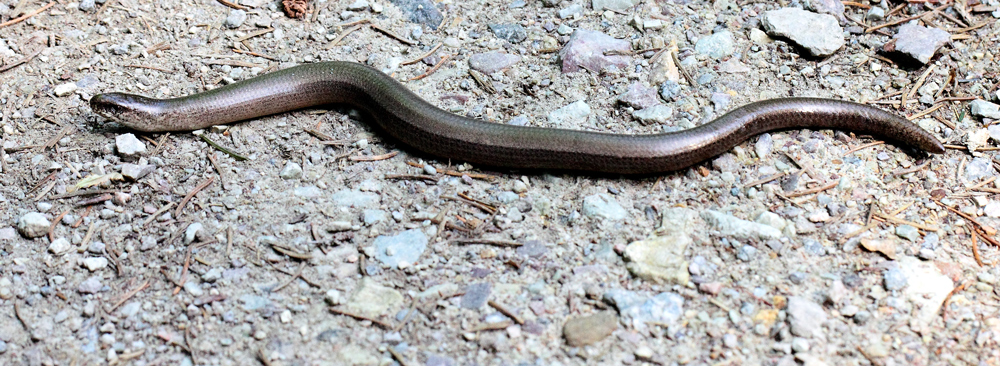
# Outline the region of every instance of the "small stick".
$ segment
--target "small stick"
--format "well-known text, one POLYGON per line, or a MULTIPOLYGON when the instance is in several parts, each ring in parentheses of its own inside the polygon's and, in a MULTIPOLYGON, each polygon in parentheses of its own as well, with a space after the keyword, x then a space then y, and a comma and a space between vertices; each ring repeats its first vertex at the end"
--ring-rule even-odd
POLYGON ((828 183, 818 187, 798 192, 794 192, 785 196, 788 198, 793 198, 811 194, 820 192, 828 190, 835 187, 839 184, 839 180, 834 180, 828 183))
POLYGON ((198 185, 191 191, 182 199, 174 213, 174 218, 179 218, 183 210, 186 205, 193 197, 193 196, 212 183, 215 179, 215 177, 211 177, 206 180, 198 185))
POLYGON ((415 298, 411 301, 411 305, 408 310, 406 315, 402 321, 393 329, 394 333, 400 331, 409 321, 412 317, 414 312, 416 311, 417 299, 415 298))
POLYGON ((113 198, 113 197, 110 193, 106 193, 99 196, 83 200, 76 203, 75 206, 78 207, 88 206, 104 202, 113 198))
POLYGON ((953 4, 949 3, 933 9, 922 13, 898 20, 880 25, 869 28, 865 30, 865 33, 870 33, 878 29, 896 25, 900 24, 916 19, 920 18, 927 14, 936 13, 952 5, 953 4))
POLYGON ((246 51, 235 48, 233 48, 233 51, 237 53, 246 54, 250 55, 264 58, 273 61, 280 61, 275 57, 251 51, 246 51))
POLYGON ((844 154, 843 155, 845 156, 860 150, 870 147, 880 145, 886 143, 883 141, 876 141, 874 142, 858 146, 849 150, 844 154))
POLYGON ((983 229, 986 234, 990 235, 994 235, 997 233, 996 229, 985 225, 981 223, 974 218, 964 213, 944 204, 939 200, 934 200, 937 204, 958 215, 977 226, 983 229))
POLYGON ((56 217, 53 220, 50 225, 50 227, 47 234, 50 241, 50 243, 54 241, 54 231, 57 225, 62 219, 66 215, 70 212, 70 210, 66 210, 60 214, 56 217))
POLYGON ((673 61, 678 69, 687 81, 689 85, 693 88, 698 88, 693 78, 683 67, 676 52, 670 51, 671 56, 673 61))
MULTIPOLYGON (((163 135, 160 139, 156 147, 150 155, 151 156, 156 156, 163 148, 167 139, 170 135, 169 131, 163 135)), ((112 0, 107 0, 110 1, 112 0)))
POLYGON ((30 324, 24 317, 21 312, 20 305, 20 301, 13 301, 14 311, 16 317, 25 329, 30 333, 33 327, 30 324))
POLYGON ((216 143, 207 137, 205 133, 202 133, 197 135, 204 141, 213 147, 229 155, 235 159, 239 161, 244 161, 248 159, 248 158, 233 151, 216 143))
POLYGON ((401 36, 390 30, 373 23, 369 25, 374 29, 379 31, 399 41, 408 45, 414 45, 417 43, 406 39, 401 36))
POLYGON ((42 50, 38 50, 29 56, 23 58, 8 65, 0 67, 0 73, 2 73, 9 70, 26 63, 30 61, 35 58, 39 54, 40 54, 42 50))
POLYGON ((393 151, 388 153, 380 155, 368 156, 350 156, 348 159, 351 161, 359 161, 363 162, 368 161, 377 161, 389 159, 395 156, 400 152, 397 151, 393 151))
POLYGON ((922 230, 936 232, 940 230, 936 227, 932 226, 927 226, 906 220, 897 218, 893 216, 889 216, 884 214, 877 214, 877 216, 888 221, 891 221, 900 224, 909 225, 917 228, 922 230))
POLYGON ((149 280, 145 280, 142 285, 126 294, 121 300, 114 304, 111 308, 106 311, 108 313, 112 312, 123 304, 128 300, 138 293, 147 288, 149 284, 149 280))
MULTIPOLYGON (((936 64, 932 64, 924 73, 922 73, 908 93, 904 94, 901 99, 901 103, 900 108, 904 107, 907 100, 912 98, 917 91, 918 88, 921 87, 926 80, 927 76, 936 68, 936 64)), ((911 120, 913 118, 908 118, 911 120)))
POLYGON ((249 7, 238 4, 225 0, 216 0, 220 3, 231 8, 239 10, 247 10, 251 8, 249 7))
POLYGON ((894 172, 893 175, 898 177, 907 174, 911 173, 916 172, 923 169, 929 165, 931 160, 927 158, 924 162, 917 166, 902 170, 894 172))
POLYGON ((310 260, 313 256, 309 254, 303 253, 298 252, 286 247, 275 244, 271 244, 272 248, 276 251, 280 253, 296 259, 305 260, 310 260))
POLYGON ((409 79, 409 81, 413 81, 422 79, 430 75, 438 70, 451 56, 450 54, 445 54, 447 55, 442 56, 441 60, 426 72, 413 78, 409 79))
POLYGON ((170 202, 166 205, 165 205, 159 209, 151 215, 142 223, 141 227, 145 227, 147 225, 157 217, 165 212, 171 208, 176 203, 172 202, 170 202))
POLYGON ((980 267, 983 267, 983 263, 979 251, 977 238, 979 234, 977 230, 973 229, 972 234, 971 232, 972 249, 975 260, 980 267))
POLYGON ((330 49, 338 45, 341 40, 351 33, 360 29, 366 26, 368 26, 367 22, 360 24, 356 25, 342 32, 333 40, 327 44, 326 49, 330 49))
POLYGON ((167 73, 173 73, 173 71, 162 68, 155 67, 151 66, 141 65, 125 65, 125 67, 138 68, 148 69, 162 72, 167 73))
POLYGON ((387 349, 391 356, 398 361, 401 366, 409 366, 409 363, 405 360, 403 356, 396 351, 393 346, 388 346, 387 349))
POLYGON ((490 180, 491 181, 499 178, 496 176, 486 174, 470 172, 463 172, 452 170, 448 170, 443 173, 450 176, 455 176, 460 177, 466 175, 474 179, 490 180))
POLYGON ((963 281, 960 285, 956 286, 946 297, 943 302, 942 311, 942 316, 946 318, 947 310, 948 306, 950 305, 950 301, 953 295, 966 289, 970 284, 969 282, 963 281))
POLYGON ((336 314, 343 315, 354 318, 358 320, 366 321, 370 321, 375 324, 376 324, 385 329, 392 329, 392 327, 387 323, 380 320, 357 314, 352 313, 347 311, 334 308, 330 308, 330 311, 336 314))
POLYGON ((935 111, 945 106, 943 105, 945 104, 936 104, 936 105, 924 110, 924 111, 905 117, 909 120, 914 120, 922 117, 934 112, 935 111))
POLYGON ((4 27, 18 23, 36 15, 42 12, 55 5, 57 3, 53 1, 54 2, 50 2, 41 8, 26 14, 22 16, 8 21, 0 24, 0 28, 4 28, 4 27))
POLYGON ((282 284, 271 290, 271 292, 277 292, 288 285, 292 283, 295 279, 300 278, 307 262, 303 261, 300 265, 297 271, 287 281, 282 284))
POLYGON ((387 179, 392 179, 415 180, 426 180, 436 183, 440 180, 438 178, 430 175, 414 174, 392 174, 384 176, 387 179))
POLYGON ((450 243, 463 245, 470 244, 480 244, 501 246, 514 247, 519 247, 524 244, 512 241, 496 239, 456 239, 450 241, 450 243))
POLYGON ((257 37, 274 31, 274 27, 271 27, 264 29, 253 32, 246 35, 237 39, 235 42, 240 43, 247 40, 251 38, 257 37))
POLYGON ((744 188, 749 187, 765 184, 770 182, 781 178, 788 175, 788 173, 779 173, 768 177, 764 178, 748 183, 743 186, 744 188))
POLYGON ((506 307, 490 299, 487 304, 494 308, 501 313, 509 317, 514 320, 517 324, 522 325, 524 324, 524 319, 517 315, 512 311, 506 307))
POLYGON ((256 355, 256 356, 261 362, 264 366, 272 366, 270 359, 265 353, 263 348, 258 348, 256 355))
POLYGON ((500 321, 502 322, 482 324, 466 331, 473 333, 483 331, 489 331, 505 329, 514 323, 510 320, 500 321))
POLYGON ((408 65, 413 64, 419 62, 423 59, 432 55, 444 44, 440 42, 439 41, 432 49, 418 57, 414 59, 407 61, 401 63, 400 65, 408 65))

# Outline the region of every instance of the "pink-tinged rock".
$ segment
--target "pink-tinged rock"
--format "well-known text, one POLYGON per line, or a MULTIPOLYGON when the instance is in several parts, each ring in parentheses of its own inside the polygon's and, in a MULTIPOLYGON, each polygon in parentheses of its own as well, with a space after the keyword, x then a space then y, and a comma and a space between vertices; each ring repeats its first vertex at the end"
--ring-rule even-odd
POLYGON ((712 295, 716 295, 720 292, 722 288, 722 284, 718 282, 713 282, 709 283, 705 283, 699 284, 699 290, 712 295))
POLYGON ((629 64, 629 57, 617 55, 605 55, 606 51, 612 50, 622 52, 630 52, 630 43, 625 40, 617 39, 601 32, 583 29, 577 29, 572 35, 569 41, 560 52, 560 59, 562 63, 562 72, 567 73, 579 71, 584 68, 594 72, 598 72, 612 66, 625 69, 629 64))
POLYGON ((629 87, 627 92, 619 97, 617 101, 628 105, 636 109, 644 109, 661 103, 655 88, 647 86, 639 82, 633 82, 629 87))
POLYGON ((471 68, 482 72, 486 74, 491 74, 509 67, 517 63, 521 60, 520 56, 500 52, 492 51, 493 52, 481 53, 472 55, 469 59, 469 64, 471 68))

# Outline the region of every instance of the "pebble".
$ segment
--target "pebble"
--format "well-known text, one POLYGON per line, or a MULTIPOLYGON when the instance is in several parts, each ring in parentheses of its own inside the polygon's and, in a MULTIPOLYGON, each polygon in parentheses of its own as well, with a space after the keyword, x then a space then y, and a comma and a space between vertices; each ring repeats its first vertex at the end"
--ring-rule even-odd
POLYGON ((521 246, 516 249, 516 253, 520 256, 530 258, 537 258, 542 256, 548 252, 548 248, 543 242, 536 240, 529 240, 521 246))
POLYGON ((662 125, 667 124, 672 121, 673 114, 674 112, 672 108, 663 104, 657 104, 650 107, 634 111, 631 115, 645 125, 654 124, 660 124, 662 125))
POLYGON ((149 164, 141 165, 127 163, 122 165, 121 172, 123 177, 133 181, 136 181, 155 171, 156 167, 157 166, 149 164))
POLYGON ((603 218, 612 221, 624 220, 627 216, 627 211, 612 197, 604 193, 590 195, 584 198, 583 202, 582 213, 587 216, 593 218, 603 218))
POLYGON ((195 240, 199 234, 204 228, 203 223, 195 222, 190 224, 186 227, 185 234, 184 243, 189 244, 195 241, 195 240))
POLYGON ((568 346, 577 347, 593 344, 606 338, 612 334, 618 327, 618 317, 611 312, 602 312, 594 314, 570 319, 566 321, 562 330, 568 346))
POLYGON ((195 281, 189 280, 184 283, 183 289, 191 295, 195 297, 201 296, 205 293, 201 288, 200 284, 195 281))
POLYGON ((695 45, 695 51, 713 58, 718 59, 724 58, 733 54, 735 46, 735 43, 732 32, 727 30, 723 30, 698 40, 695 45))
POLYGON ((64 97, 73 93, 78 89, 78 85, 74 82, 70 82, 58 85, 52 89, 56 96, 60 97, 64 97))
POLYGON ((982 99, 976 99, 971 101, 969 105, 971 114, 975 116, 991 118, 992 119, 1000 119, 1000 105, 986 101, 982 99))
POLYGON ((636 109, 642 109, 661 104, 655 88, 647 86, 639 82, 633 82, 628 88, 627 92, 618 97, 618 102, 628 105, 636 109))
POLYGON ((247 311, 253 311, 261 309, 268 305, 270 301, 267 298, 255 295, 249 294, 244 294, 239 297, 240 302, 242 302, 242 308, 247 311))
POLYGON ((70 251, 73 247, 71 243, 65 238, 58 238, 49 245, 48 250, 52 253, 56 255, 61 255, 66 253, 70 251))
POLYGON ((625 11, 631 8, 640 2, 639 0, 592 0, 592 8, 599 11, 606 9, 617 11, 625 11))
POLYGON ((909 58, 922 64, 927 64, 939 48, 951 41, 951 37, 949 32, 936 28, 929 28, 921 26, 915 21, 911 21, 899 27, 897 34, 893 36, 893 39, 882 48, 887 52, 900 54, 909 58))
POLYGON ((579 4, 575 3, 565 8, 558 11, 558 15, 560 19, 565 19, 573 17, 582 14, 583 10, 583 6, 579 4))
POLYGON ((99 292, 103 287, 100 276, 95 276, 89 278, 81 283, 77 288, 78 292, 85 294, 93 294, 99 292))
POLYGON ((30 239, 40 237, 46 235, 51 225, 50 221, 46 218, 44 214, 36 212, 32 212, 24 215, 19 218, 16 225, 17 231, 23 236, 30 239))
POLYGON ((827 321, 827 315, 820 305, 803 297, 796 296, 788 297, 788 302, 786 311, 788 315, 788 319, 792 334, 801 337, 813 337, 822 335, 822 325, 827 321))
POLYGON ((453 359, 449 357, 428 352, 425 353, 427 359, 424 366, 455 366, 459 364, 453 359))
POLYGON ((440 11, 436 6, 436 2, 432 0, 388 0, 405 14, 410 22, 422 24, 433 30, 437 30, 439 25, 443 22, 444 17, 440 11))
POLYGON ((549 113, 548 118, 549 123, 560 125, 566 125, 578 123, 585 121, 591 114, 591 107, 583 100, 579 100, 549 113))
MULTIPOLYGON (((689 265, 684 254, 686 248, 694 242, 689 233, 682 232, 682 229, 662 236, 657 236, 633 242, 627 245, 623 253, 624 257, 629 261, 626 266, 634 276, 657 283, 674 283, 682 285, 687 283, 690 279, 689 265)), ((690 224, 681 224, 686 226, 690 224)))
POLYGON ((714 106, 716 112, 723 112, 727 110, 731 102, 731 95, 727 93, 712 93, 710 99, 714 106))
POLYGON ((107 259, 103 257, 90 257, 85 259, 84 260, 84 265, 89 271, 93 272, 107 267, 108 263, 107 259))
POLYGON ((115 140, 117 152, 121 155, 127 157, 133 157, 142 154, 146 152, 146 145, 133 134, 129 133, 116 136, 115 140))
POLYGON ((301 179, 303 171, 301 166, 297 163, 293 162, 288 162, 279 174, 280 178, 288 180, 293 179, 301 179))
POLYGON ((78 8, 79 10, 87 12, 94 11, 96 8, 96 1, 94 0, 83 0, 79 3, 78 8))
POLYGON ((230 29, 235 29, 240 27, 246 21, 247 17, 246 11, 238 9, 231 9, 228 14, 223 24, 230 29))
POLYGON ((904 273, 898 268, 891 268, 883 273, 884 285, 886 290, 893 291, 900 290, 906 286, 908 282, 906 277, 904 273))
POLYGON ((996 171, 992 164, 992 162, 989 158, 977 157, 971 160, 967 165, 965 171, 965 179, 971 182, 979 181, 984 178, 991 177, 996 175, 996 171))
POLYGON ((461 299, 461 307, 468 309, 478 309, 485 306, 492 291, 492 285, 489 283, 477 283, 468 285, 465 289, 465 293, 461 299))
POLYGON ((781 231, 771 226, 758 223, 737 218, 728 214, 711 210, 701 212, 701 216, 714 230, 718 230, 722 236, 731 237, 738 239, 756 239, 760 240, 777 239, 782 236, 781 231))
POLYGON ((489 27, 496 37, 506 40, 511 43, 519 43, 523 41, 527 38, 527 32, 524 27, 519 24, 491 24, 489 27))
POLYGON ((914 227, 910 225, 901 225, 896 227, 895 234, 900 237, 908 240, 912 242, 916 242, 920 237, 918 230, 914 227))
POLYGON ((347 10, 356 11, 363 11, 368 9, 369 8, 369 4, 367 0, 357 0, 347 6, 347 10))
POLYGON ((363 192, 355 190, 348 190, 346 189, 335 192, 331 197, 332 202, 337 205, 345 207, 370 208, 375 208, 379 205, 381 196, 375 193, 363 192))
POLYGON ((201 275, 201 279, 205 282, 212 283, 222 278, 223 274, 223 270, 218 267, 213 267, 208 271, 201 275))
POLYGON ((793 337, 791 344, 792 351, 796 353, 803 353, 808 352, 810 348, 808 340, 804 338, 798 337, 793 337))
POLYGON ((376 238, 373 243, 376 249, 375 255, 375 259, 395 269, 415 264, 426 249, 428 241, 428 236, 418 229, 411 229, 393 236, 389 236, 381 235, 376 238))
POLYGON ((394 289, 382 286, 377 283, 371 277, 367 276, 361 279, 359 286, 344 305, 344 310, 350 311, 365 316, 377 317, 391 310, 401 308, 403 304, 403 295, 394 289))
POLYGON ((631 58, 621 55, 605 55, 605 51, 617 51, 627 53, 632 49, 629 41, 618 39, 597 31, 582 29, 577 29, 563 48, 559 52, 562 73, 567 73, 579 71, 584 68, 593 72, 599 72, 611 67, 625 69, 629 64, 631 58))
POLYGON ((509 121, 506 123, 510 125, 521 126, 526 126, 528 123, 528 117, 523 115, 520 115, 513 118, 509 121))
POLYGON ((7 227, 3 228, 0 228, 0 240, 13 240, 17 238, 17 231, 15 228, 11 227, 7 227))
POLYGON ((362 221, 368 226, 381 222, 385 222, 388 216, 387 212, 383 210, 371 209, 365 209, 362 213, 362 221))
POLYGON ((944 274, 935 262, 925 262, 913 257, 907 256, 897 260, 898 269, 907 280, 915 286, 905 286, 902 292, 905 298, 914 305, 915 313, 911 315, 920 327, 925 327, 940 318, 941 308, 945 300, 956 286, 951 278, 944 274))
POLYGON ((676 101, 681 92, 681 86, 677 82, 670 80, 665 80, 660 86, 659 92, 661 97, 662 98, 667 101, 676 101))
POLYGON ((488 75, 507 68, 516 64, 521 61, 521 56, 510 54, 502 52, 492 51, 490 52, 474 54, 469 59, 469 67, 473 69, 484 73, 488 75))
POLYGON ((806 50, 811 56, 824 57, 831 55, 841 48, 845 43, 843 32, 836 17, 828 14, 819 14, 796 8, 784 8, 765 12, 761 17, 761 24, 769 36, 785 38, 806 50))
MULTIPOLYGON (((670 325, 676 323, 680 318, 683 313, 684 298, 675 293, 669 292, 663 292, 649 299, 643 300, 633 293, 630 300, 627 296, 623 297, 621 294, 611 297, 614 299, 613 303, 618 309, 624 323, 629 324, 635 329, 640 331, 647 329, 650 322, 670 325)), ((605 299, 608 299, 609 294, 605 294, 605 299)))

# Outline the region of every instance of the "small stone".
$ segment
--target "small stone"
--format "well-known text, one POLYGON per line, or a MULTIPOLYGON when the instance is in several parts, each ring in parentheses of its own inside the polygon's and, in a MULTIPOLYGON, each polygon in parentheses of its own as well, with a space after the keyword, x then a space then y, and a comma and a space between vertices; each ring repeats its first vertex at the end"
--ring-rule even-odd
POLYGON ((548 116, 548 121, 553 124, 562 125, 569 125, 585 121, 591 114, 591 108, 585 101, 580 100, 553 111, 548 116))
POLYGON ((970 102, 970 111, 972 115, 994 119, 1000 119, 1000 105, 993 103, 980 99, 976 99, 970 102))
POLYGON ((974 157, 967 165, 965 171, 965 178, 971 182, 975 182, 985 178, 996 176, 996 171, 993 166, 992 162, 989 158, 979 157, 974 157))
POLYGON ((468 309, 478 309, 486 304, 492 291, 492 285, 489 283, 478 283, 476 284, 472 284, 466 287, 465 292, 461 299, 461 307, 468 309))
POLYGON ((142 154, 146 152, 146 145, 133 134, 129 133, 116 136, 116 146, 118 153, 126 157, 133 157, 142 154))
MULTIPOLYGON (((558 11, 558 15, 560 19, 565 19, 573 17, 582 14, 583 10, 583 6, 579 4, 573 4, 568 7, 558 11)), ((554 1, 552 0, 542 0, 545 1, 554 1)))
POLYGON ((145 165, 139 165, 127 163, 122 165, 122 169, 121 170, 122 176, 133 181, 136 181, 155 171, 156 167, 157 166, 149 164, 145 165))
POLYGON ((516 64, 521 60, 521 56, 495 51, 475 54, 469 58, 469 67, 473 69, 484 73, 488 75, 507 68, 516 64))
POLYGON ((819 57, 825 57, 831 55, 842 47, 845 43, 843 32, 836 17, 828 14, 819 14, 796 8, 784 8, 765 12, 761 17, 761 24, 769 36, 785 38, 802 47, 812 56, 819 57))
POLYGON ((872 6, 866 14, 866 20, 869 22, 875 22, 883 20, 885 16, 885 9, 879 6, 872 6))
POLYGON ((527 32, 524 27, 519 24, 491 24, 489 27, 496 37, 506 40, 511 43, 519 43, 523 41, 527 38, 527 32))
POLYGON ((640 0, 592 0, 592 8, 599 11, 608 10, 621 11, 625 11, 631 8, 640 2, 640 0))
POLYGON ((665 100, 670 101, 676 101, 680 95, 681 91, 681 87, 677 82, 670 80, 665 80, 660 86, 659 93, 661 97, 665 100))
POLYGON ((247 15, 246 11, 238 9, 231 9, 229 13, 224 22, 224 25, 230 29, 235 29, 240 27, 247 19, 247 15))
POLYGON ((183 287, 186 292, 195 297, 203 296, 204 292, 198 282, 189 280, 185 282, 183 287))
POLYGON ((639 82, 633 82, 628 88, 627 92, 618 98, 619 102, 630 106, 636 109, 642 109, 654 106, 660 104, 656 89, 645 85, 639 82))
POLYGON ((361 281, 360 284, 347 302, 343 305, 345 310, 365 316, 377 317, 384 313, 401 308, 403 304, 403 295, 394 289, 382 286, 378 284, 369 276, 364 276, 361 281))
POLYGON ((632 49, 629 41, 617 39, 601 32, 583 29, 577 29, 566 44, 560 51, 559 56, 563 73, 567 73, 579 71, 584 68, 593 72, 600 72, 609 67, 626 68, 630 62, 630 57, 619 55, 604 55, 608 51, 628 52, 632 49))
POLYGON ((92 11, 96 9, 96 1, 94 0, 83 0, 78 4, 78 9, 82 11, 88 12, 92 11))
POLYGON ((925 248, 921 248, 918 253, 918 257, 921 259, 926 260, 933 260, 936 258, 936 254, 933 249, 925 248))
POLYGON ((363 192, 355 190, 349 190, 345 189, 334 193, 331 197, 331 201, 337 205, 344 207, 371 208, 375 208, 379 205, 381 196, 375 193, 367 192, 363 192))
POLYGON ((853 305, 848 305, 843 307, 840 311, 841 314, 848 317, 852 317, 856 315, 860 310, 861 309, 857 306, 853 305))
POLYGON ((808 352, 810 348, 808 340, 804 338, 798 337, 792 338, 791 347, 794 353, 803 353, 808 352))
POLYGON ((821 335, 822 325, 827 321, 827 315, 820 305, 805 298, 797 296, 788 297, 788 302, 786 310, 792 334, 802 337, 812 337, 817 335, 821 335))
POLYGON ((513 183, 512 191, 518 194, 527 192, 529 187, 526 183, 520 180, 518 180, 513 183))
POLYGON ((30 239, 40 237, 46 235, 51 225, 50 221, 41 213, 35 212, 31 212, 20 217, 17 222, 16 227, 18 232, 23 236, 30 239))
POLYGON ((222 268, 217 267, 213 267, 208 271, 201 275, 201 279, 205 282, 212 283, 217 281, 222 278, 223 272, 222 268))
POLYGON ((780 238, 782 235, 781 231, 771 226, 740 219, 724 213, 711 210, 702 211, 701 217, 723 236, 727 236, 734 237, 738 239, 754 239, 763 240, 780 238))
POLYGON ((365 209, 362 213, 362 220, 366 226, 370 226, 377 223, 386 221, 388 216, 387 212, 383 210, 371 209, 365 209))
POLYGON ((56 96, 60 97, 64 97, 71 94, 75 92, 79 88, 75 82, 70 82, 62 84, 56 86, 53 90, 56 96))
POLYGON ((921 64, 927 64, 938 49, 951 41, 951 36, 949 32, 936 28, 929 28, 919 25, 917 21, 911 21, 899 27, 897 33, 890 42, 885 44, 883 48, 886 52, 895 53, 902 55, 913 61, 919 62, 921 64))
POLYGON ((335 289, 332 289, 327 291, 324 298, 327 303, 332 306, 341 305, 344 301, 343 297, 341 292, 335 289))
POLYGON ((185 231, 185 236, 184 243, 189 244, 195 241, 195 240, 199 234, 204 228, 203 223, 195 222, 188 225, 185 231))
POLYGON ((292 179, 301 179, 303 170, 301 166, 294 162, 288 162, 279 174, 280 177, 287 180, 292 179))
POLYGON ((347 6, 347 9, 353 11, 361 11, 365 10, 369 8, 369 4, 367 0, 356 0, 351 4, 347 6))
POLYGON ((389 236, 381 235, 374 240, 375 251, 375 259, 393 268, 398 268, 405 262, 407 266, 416 263, 419 258, 426 249, 428 241, 428 236, 418 229, 411 229, 394 236, 389 236))
POLYGON ((83 282, 78 286, 78 292, 85 294, 93 294, 99 292, 103 287, 100 276, 95 276, 89 278, 83 282))
POLYGON ((443 22, 444 16, 437 7, 436 1, 430 0, 388 0, 408 16, 408 20, 413 23, 422 24, 433 30, 437 30, 439 25, 443 22))
POLYGON ((582 212, 586 216, 594 218, 603 218, 612 221, 624 220, 627 216, 627 212, 617 201, 607 194, 602 193, 588 196, 584 198, 582 212))
POLYGON ((910 225, 901 225, 897 226, 895 231, 896 235, 900 237, 908 240, 912 242, 916 242, 920 237, 918 230, 914 227, 910 225))
POLYGON ((571 319, 566 322, 563 329, 564 336, 568 345, 572 347, 586 346, 600 341, 606 338, 614 332, 618 327, 618 318, 611 312, 603 312, 595 314, 571 319))
POLYGON ((672 121, 673 109, 668 106, 661 104, 657 104, 650 107, 634 111, 632 115, 635 118, 645 125, 654 124, 667 124, 672 121))
POLYGON ((718 59, 724 58, 733 54, 735 46, 735 42, 732 33, 726 29, 706 37, 699 39, 695 45, 695 51, 713 58, 718 59))
POLYGON ((58 238, 49 245, 48 250, 52 253, 56 255, 61 255, 66 253, 70 251, 73 247, 71 243, 65 238, 58 238))
POLYGON ((900 290, 906 286, 908 282, 906 277, 904 273, 897 268, 893 268, 884 272, 883 276, 884 278, 884 285, 886 290, 893 291, 900 290))
POLYGON ((103 257, 92 257, 84 259, 84 265, 88 270, 92 272, 105 268, 108 264, 108 260, 103 257))

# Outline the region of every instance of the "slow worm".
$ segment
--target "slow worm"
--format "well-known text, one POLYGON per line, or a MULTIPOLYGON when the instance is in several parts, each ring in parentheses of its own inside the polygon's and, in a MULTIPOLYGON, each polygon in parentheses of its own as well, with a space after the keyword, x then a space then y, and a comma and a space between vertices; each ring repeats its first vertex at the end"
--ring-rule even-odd
POLYGON ((709 123, 681 131, 660 134, 632 135, 498 124, 452 114, 430 104, 387 75, 365 65, 349 62, 322 62, 302 65, 263 75, 198 94, 171 99, 154 99, 131 94, 111 93, 95 95, 89 103, 95 112, 136 130, 149 132, 188 131, 320 105, 340 103, 349 104, 369 114, 372 122, 388 134, 409 146, 435 156, 497 167, 572 170, 633 174, 655 173, 682 169, 720 154, 752 136, 769 131, 798 128, 843 130, 878 136, 931 153, 944 153, 944 147, 934 136, 904 118, 871 106, 838 100, 810 98, 790 98, 759 101, 735 109, 709 123))

